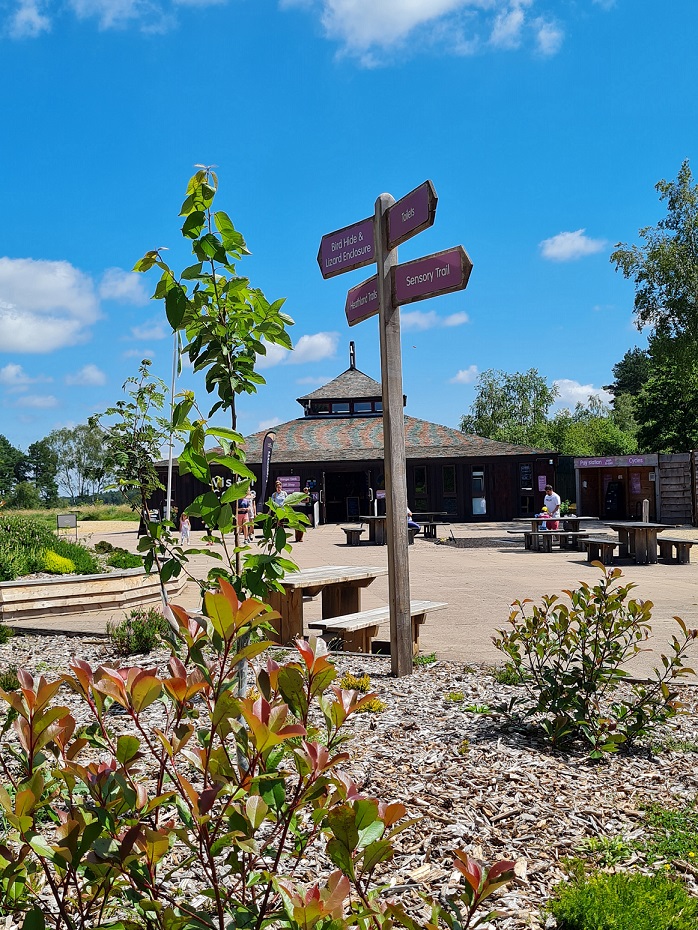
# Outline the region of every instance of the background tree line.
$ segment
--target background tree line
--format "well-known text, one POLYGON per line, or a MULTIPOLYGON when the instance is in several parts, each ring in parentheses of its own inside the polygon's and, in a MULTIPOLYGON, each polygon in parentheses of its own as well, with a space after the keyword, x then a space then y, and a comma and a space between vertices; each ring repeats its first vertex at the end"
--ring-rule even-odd
POLYGON ((511 374, 494 370, 484 371, 477 380, 475 400, 461 422, 461 430, 497 440, 553 450, 566 454, 582 456, 642 452, 686 452, 698 447, 698 185, 694 184, 688 161, 683 162, 676 181, 660 180, 656 186, 661 201, 666 202, 666 216, 655 225, 639 230, 640 245, 618 244, 609 259, 635 286, 634 312, 637 328, 648 331, 648 349, 630 348, 613 368, 614 381, 603 388, 613 396, 609 406, 593 395, 584 403, 549 414, 559 392, 535 370, 511 374))
MULTIPOLYGON (((13 446, 5 436, 0 435, 0 498, 8 508, 31 509, 54 506, 62 502, 74 504, 91 502, 98 498, 111 500, 112 492, 105 492, 105 487, 112 481, 110 460, 106 451, 105 432, 100 428, 83 424, 71 429, 65 428, 54 430, 42 439, 31 444, 25 452, 13 446)), ((116 501, 121 502, 121 498, 116 491, 112 493, 116 501)))

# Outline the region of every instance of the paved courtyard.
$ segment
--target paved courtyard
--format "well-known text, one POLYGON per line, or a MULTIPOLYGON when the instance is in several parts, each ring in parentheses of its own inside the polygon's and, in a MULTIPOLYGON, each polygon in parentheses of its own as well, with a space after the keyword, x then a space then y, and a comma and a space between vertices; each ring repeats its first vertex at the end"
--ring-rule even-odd
MULTIPOLYGON (((448 609, 431 614, 421 631, 422 652, 434 652, 441 658, 466 662, 500 663, 503 659, 490 640, 495 631, 505 626, 512 601, 529 597, 537 601, 543 593, 560 593, 563 589, 577 587, 580 581, 595 582, 599 571, 586 562, 584 553, 554 550, 551 554, 525 551, 520 538, 506 534, 507 529, 523 527, 520 523, 454 524, 453 529, 463 548, 450 547, 418 536, 409 550, 411 597, 448 602, 448 609)), ((679 614, 689 626, 698 626, 698 553, 691 565, 662 564, 637 566, 627 561, 620 563, 625 578, 637 584, 635 596, 654 601, 652 646, 664 644, 676 627, 673 617, 679 614)), ((326 565, 387 566, 387 548, 363 543, 360 547, 347 546, 340 526, 330 525, 307 531, 303 543, 293 544, 293 557, 300 569, 326 565)), ((135 551, 137 540, 135 524, 88 524, 83 524, 80 533, 94 544, 101 538, 135 551)), ((111 613, 94 614, 33 621, 26 626, 89 632, 102 632, 111 613)), ((388 581, 386 576, 377 578, 362 594, 362 608, 378 607, 388 603, 388 581)), ((177 600, 186 607, 198 606, 198 589, 191 583, 177 600)), ((196 556, 191 564, 193 574, 201 578, 213 562, 204 556, 196 556)), ((639 674, 654 666, 657 657, 645 653, 632 668, 639 674)), ((305 620, 320 617, 320 597, 304 604, 305 620)), ((698 528, 684 527, 677 534, 698 539, 698 528)), ((379 638, 389 639, 387 623, 379 638)), ((201 535, 194 532, 192 543, 196 544, 201 535)), ((698 663, 698 644, 694 650, 694 661, 698 663)))

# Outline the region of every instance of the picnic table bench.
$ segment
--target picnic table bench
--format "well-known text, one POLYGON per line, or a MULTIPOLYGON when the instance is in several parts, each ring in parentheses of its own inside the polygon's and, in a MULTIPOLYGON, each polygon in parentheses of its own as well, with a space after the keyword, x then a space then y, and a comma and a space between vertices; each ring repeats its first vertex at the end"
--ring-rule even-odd
POLYGON ((552 552, 553 544, 557 539, 560 549, 572 550, 578 550, 588 534, 584 531, 548 530, 541 531, 521 530, 507 530, 507 534, 523 536, 526 550, 552 552))
POLYGON ((693 545, 698 543, 696 540, 688 540, 684 538, 660 536, 657 541, 659 549, 659 556, 667 561, 672 561, 681 564, 690 564, 690 550, 693 545), (672 554, 676 549, 676 557, 672 554))
POLYGON ((346 535, 346 544, 352 546, 359 546, 361 541, 361 536, 366 530, 360 525, 358 526, 344 526, 342 529, 346 535))
POLYGON ((619 541, 606 537, 588 537, 582 541, 587 550, 587 562, 600 561, 605 565, 610 565, 613 563, 614 551, 620 545, 619 541))
MULTIPOLYGON (((379 625, 390 619, 390 607, 386 606, 348 614, 339 617, 310 621, 309 628, 322 630, 322 638, 326 640, 340 639, 343 651, 370 653, 372 641, 378 633, 379 625)), ((419 652, 419 631, 429 612, 447 608, 447 603, 424 600, 414 600, 409 603, 412 623, 413 651, 415 655, 419 652)))
POLYGON ((425 520, 421 525, 424 538, 429 538, 436 539, 437 527, 446 526, 450 528, 451 535, 453 538, 453 532, 451 528, 451 523, 447 521, 425 520))

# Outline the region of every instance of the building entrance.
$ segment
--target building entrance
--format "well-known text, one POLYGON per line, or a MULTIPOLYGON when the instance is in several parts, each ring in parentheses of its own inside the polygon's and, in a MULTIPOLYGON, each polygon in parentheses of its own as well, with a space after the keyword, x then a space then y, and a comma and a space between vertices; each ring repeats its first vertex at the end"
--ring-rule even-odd
POLYGON ((325 522, 330 523, 336 523, 358 519, 359 516, 371 513, 369 499, 369 475, 367 471, 356 471, 352 472, 326 472, 324 478, 325 522))

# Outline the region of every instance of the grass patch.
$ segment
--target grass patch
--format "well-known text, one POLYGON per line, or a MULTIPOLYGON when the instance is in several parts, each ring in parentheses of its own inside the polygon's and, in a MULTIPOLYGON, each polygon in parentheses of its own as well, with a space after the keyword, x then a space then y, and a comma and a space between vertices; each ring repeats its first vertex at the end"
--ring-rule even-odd
POLYGON ((429 653, 427 654, 420 654, 413 657, 413 666, 418 667, 426 666, 434 663, 437 661, 435 653, 429 653))
POLYGON ((584 855, 592 859, 600 865, 605 866, 612 866, 627 860, 633 855, 634 849, 632 845, 625 841, 622 836, 610 837, 604 836, 600 837, 589 837, 580 844, 579 851, 584 855))
POLYGON ((490 671, 492 678, 499 684, 514 686, 521 684, 524 678, 512 663, 505 663, 504 665, 493 667, 490 671))
POLYGON ((5 623, 0 620, 0 645, 7 643, 10 638, 14 635, 14 630, 5 623))
POLYGON ((464 701, 465 697, 464 693, 461 691, 452 691, 445 695, 445 700, 450 703, 459 703, 464 701))
POLYGON ((39 522, 55 531, 57 524, 56 518, 58 514, 77 513, 79 521, 120 521, 139 522, 139 513, 133 510, 126 504, 113 505, 105 504, 83 505, 67 505, 49 509, 27 510, 11 510, 12 514, 39 522))
POLYGON ((548 908, 556 920, 558 930, 695 930, 698 925, 698 900, 690 897, 683 885, 662 875, 649 876, 619 872, 611 874, 601 873, 586 877, 580 869, 569 884, 559 886, 548 908))
POLYGON ((682 739, 672 736, 668 736, 660 741, 652 744, 651 751, 655 754, 659 754, 663 752, 675 752, 694 753, 698 752, 698 743, 694 740, 682 739))
POLYGON ((668 860, 681 859, 691 861, 698 861, 698 811, 694 803, 683 808, 671 810, 653 804, 647 809, 646 820, 648 835, 641 846, 649 864, 659 860, 668 860))
POLYGON ((113 568, 122 569, 143 568, 143 558, 138 555, 121 548, 117 548, 107 557, 107 565, 113 568))
POLYGON ((114 648, 122 655, 129 655, 149 652, 160 644, 163 638, 169 631, 170 627, 164 616, 156 608, 136 608, 130 612, 126 618, 118 623, 107 622, 107 633, 114 648))
POLYGON ((17 675, 17 668, 15 665, 11 665, 0 672, 0 688, 8 693, 19 689, 19 683, 17 675))
POLYGON ((46 570, 54 571, 59 574, 73 571, 79 574, 100 574, 101 567, 93 553, 84 546, 58 538, 54 532, 43 523, 11 513, 3 513, 0 517, 0 581, 10 581, 22 576, 46 570), (71 569, 66 562, 60 560, 68 560, 72 565, 71 569), (52 552, 58 559, 47 554, 52 552))
POLYGON ((341 678, 339 683, 341 688, 347 690, 354 690, 365 694, 369 692, 371 687, 370 681, 370 677, 366 674, 359 676, 355 675, 350 672, 345 672, 341 678))

